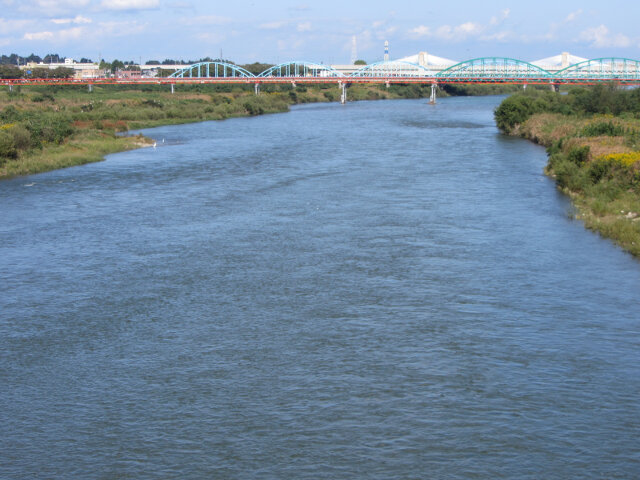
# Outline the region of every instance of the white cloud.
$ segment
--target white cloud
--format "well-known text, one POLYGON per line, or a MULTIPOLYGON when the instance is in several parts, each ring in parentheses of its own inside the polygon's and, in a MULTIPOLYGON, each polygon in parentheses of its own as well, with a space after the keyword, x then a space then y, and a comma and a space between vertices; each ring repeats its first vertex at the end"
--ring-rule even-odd
POLYGON ((104 8, 112 10, 136 10, 153 9, 159 7, 159 0, 102 0, 101 5, 104 8))
POLYGON ((63 18, 53 19, 50 21, 56 24, 68 24, 72 23, 77 24, 85 24, 90 23, 93 21, 89 18, 84 17, 82 16, 78 15, 74 18, 63 18))
POLYGON ((419 26, 414 28, 410 30, 409 29, 409 34, 413 37, 418 38, 423 37, 427 37, 431 36, 431 30, 428 26, 422 25, 419 26))
POLYGON ((264 23, 258 26, 259 29, 274 30, 279 29, 287 25, 289 22, 285 20, 281 21, 277 21, 264 23))
POLYGON ((53 32, 47 31, 42 31, 44 32, 26 33, 25 33, 23 38, 26 40, 35 41, 47 40, 51 40, 55 37, 54 36, 53 32))
POLYGON ((513 36, 513 33, 509 31, 503 31, 485 35, 483 35, 479 38, 484 41, 490 41, 505 42, 511 40, 513 36))
POLYGON ((604 25, 600 25, 600 26, 587 29, 580 33, 579 40, 589 42, 592 47, 604 48, 621 47, 630 47, 632 44, 632 40, 624 34, 610 34, 609 29, 604 25))
POLYGON ((56 8, 60 9, 67 8, 77 8, 86 6, 90 3, 89 0, 37 0, 34 2, 36 6, 46 10, 50 10, 56 8))
POLYGON ((142 33, 146 30, 147 24, 141 24, 135 21, 125 21, 121 22, 101 22, 98 29, 93 33, 97 35, 114 36, 119 37, 142 33))
POLYGON ((479 24, 472 22, 466 22, 464 23, 453 27, 449 25, 443 25, 439 27, 434 31, 430 31, 427 27, 422 28, 418 26, 418 30, 422 32, 423 36, 427 36, 442 40, 453 41, 462 41, 470 37, 476 37, 485 31, 485 27, 479 24))
POLYGON ((466 36, 473 35, 481 33, 485 29, 481 25, 471 22, 467 22, 460 25, 454 29, 455 33, 460 34, 466 36))
POLYGON ((504 41, 513 36, 512 32, 506 30, 500 31, 496 31, 496 27, 501 24, 510 16, 510 9, 506 9, 501 12, 499 16, 494 16, 485 24, 469 21, 454 26, 450 25, 441 25, 436 27, 432 26, 422 25, 417 26, 408 30, 408 37, 416 39, 429 38, 453 42, 460 42, 472 38, 476 38, 483 41, 504 41))
POLYGON ((202 33, 198 35, 197 36, 198 40, 213 44, 218 44, 222 42, 226 39, 226 35, 217 33, 209 32, 205 32, 207 33, 202 33))
POLYGON ((493 16, 490 21, 490 24, 496 26, 494 25, 498 25, 508 18, 510 14, 510 9, 508 8, 501 12, 500 16, 493 16))
POLYGON ((575 19, 581 15, 583 11, 582 9, 579 9, 575 11, 570 13, 569 13, 565 19, 565 23, 573 22, 575 19))
POLYGON ((230 23, 231 19, 227 17, 211 15, 206 16, 188 17, 179 20, 180 23, 184 25, 221 25, 230 23))
POLYGON ((298 32, 306 32, 311 30, 312 28, 311 22, 307 22, 309 21, 305 22, 298 23, 297 28, 296 28, 298 32))
POLYGON ((59 15, 68 15, 75 14, 80 9, 90 5, 90 0, 31 0, 11 1, 5 0, 3 3, 9 7, 15 6, 15 10, 28 15, 29 18, 54 16, 59 15))
POLYGON ((74 28, 62 30, 54 32, 49 31, 45 31, 30 33, 25 33, 23 39, 31 41, 47 41, 56 43, 61 42, 65 42, 69 40, 75 40, 80 38, 86 34, 84 27, 74 27, 74 28))
POLYGON ((30 20, 6 20, 0 17, 0 31, 4 34, 12 32, 19 32, 23 31, 27 28, 34 25, 34 21, 30 20))

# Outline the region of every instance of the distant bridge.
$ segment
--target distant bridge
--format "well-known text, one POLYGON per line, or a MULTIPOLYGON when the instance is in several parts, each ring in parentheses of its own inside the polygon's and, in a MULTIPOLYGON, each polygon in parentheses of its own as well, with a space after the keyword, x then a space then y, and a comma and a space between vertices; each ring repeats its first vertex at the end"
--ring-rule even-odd
POLYGON ((257 94, 261 84, 302 84, 335 83, 341 86, 343 102, 346 98, 346 88, 349 84, 364 83, 404 84, 411 83, 432 85, 432 100, 435 100, 435 89, 438 84, 500 84, 549 85, 553 88, 563 85, 592 85, 605 82, 614 82, 621 85, 640 85, 640 61, 626 58, 608 57, 583 61, 553 72, 528 62, 506 57, 483 57, 464 61, 436 72, 416 63, 400 60, 379 62, 364 66, 347 75, 327 65, 304 61, 289 61, 274 66, 256 75, 235 64, 215 61, 198 63, 181 68, 168 77, 162 78, 152 77, 129 79, 99 78, 83 79, 0 79, 0 85, 7 85, 11 88, 16 85, 84 84, 88 86, 104 84, 170 84, 172 92, 176 84, 253 84, 257 94))

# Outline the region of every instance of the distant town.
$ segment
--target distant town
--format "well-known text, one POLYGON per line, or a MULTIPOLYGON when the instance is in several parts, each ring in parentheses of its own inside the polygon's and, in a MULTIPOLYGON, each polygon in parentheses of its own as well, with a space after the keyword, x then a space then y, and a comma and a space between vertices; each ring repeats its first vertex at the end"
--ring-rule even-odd
MULTIPOLYGON (((24 57, 14 54, 0 56, 0 78, 41 77, 39 78, 56 77, 74 78, 80 80, 89 80, 95 78, 113 77, 118 78, 150 78, 167 76, 187 65, 200 62, 215 61, 223 61, 229 63, 234 63, 227 60, 223 60, 207 58, 186 61, 180 60, 166 59, 161 61, 150 60, 142 64, 131 61, 114 60, 110 62, 103 60, 96 62, 87 58, 75 59, 63 57, 57 54, 50 54, 42 57, 32 54, 28 57, 24 57)), ((262 63, 256 65, 262 67, 262 63)))

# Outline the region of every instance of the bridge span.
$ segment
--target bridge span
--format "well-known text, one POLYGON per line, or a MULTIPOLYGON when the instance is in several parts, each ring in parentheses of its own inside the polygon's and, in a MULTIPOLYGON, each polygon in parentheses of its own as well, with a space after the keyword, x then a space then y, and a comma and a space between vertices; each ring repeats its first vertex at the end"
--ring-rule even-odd
POLYGON ((365 83, 372 84, 430 84, 432 88, 432 100, 435 100, 436 86, 443 84, 499 84, 548 85, 555 89, 562 85, 592 85, 609 81, 624 86, 640 86, 640 61, 626 58, 606 57, 583 61, 553 72, 526 61, 504 57, 481 57, 461 62, 437 72, 433 71, 422 65, 402 60, 386 61, 366 65, 347 75, 327 65, 305 61, 290 61, 275 65, 258 74, 253 74, 241 66, 220 61, 202 62, 186 66, 167 77, 64 79, 23 78, 17 79, 0 79, 0 84, 12 88, 17 85, 69 85, 76 84, 89 86, 113 84, 124 85, 147 84, 170 85, 172 91, 179 84, 253 84, 257 95, 262 84, 320 84, 335 83, 342 88, 342 100, 346 100, 346 88, 351 84, 365 83))

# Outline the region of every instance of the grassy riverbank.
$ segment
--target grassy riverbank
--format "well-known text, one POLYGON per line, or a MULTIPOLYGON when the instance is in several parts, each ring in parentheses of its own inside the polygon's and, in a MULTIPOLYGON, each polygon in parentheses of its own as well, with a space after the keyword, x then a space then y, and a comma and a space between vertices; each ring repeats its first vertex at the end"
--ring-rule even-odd
POLYGON ((640 257, 640 90, 618 90, 611 86, 600 85, 589 89, 575 89, 564 95, 542 92, 515 95, 506 99, 495 112, 496 121, 499 128, 506 133, 524 137, 547 147, 549 159, 545 172, 556 180, 558 187, 571 198, 578 211, 577 218, 581 219, 587 227, 611 239, 635 256, 640 257))
MULTIPOLYGON (((252 85, 241 86, 219 85, 180 85, 172 95, 168 86, 95 86, 92 93, 82 86, 24 87, 13 92, 7 90, 0 92, 0 179, 42 172, 102 160, 104 155, 152 144, 152 140, 140 136, 132 137, 116 135, 125 131, 163 125, 223 119, 288 111, 290 105, 302 103, 339 101, 340 93, 338 86, 328 84, 309 87, 300 85, 295 88, 289 85, 277 86, 264 85, 259 96, 254 95, 252 85)), ((403 98, 429 97, 430 86, 408 85, 363 85, 353 84, 348 91, 349 101, 403 98)))

